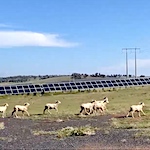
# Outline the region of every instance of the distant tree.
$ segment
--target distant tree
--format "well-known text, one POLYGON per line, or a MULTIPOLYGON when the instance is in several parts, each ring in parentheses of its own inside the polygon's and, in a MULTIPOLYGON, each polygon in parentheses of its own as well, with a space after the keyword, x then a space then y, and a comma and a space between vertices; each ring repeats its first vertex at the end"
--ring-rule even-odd
POLYGON ((87 78, 88 76, 88 74, 84 74, 83 77, 83 78, 87 78))
POLYGON ((72 79, 81 79, 81 74, 77 73, 73 73, 71 76, 72 79))

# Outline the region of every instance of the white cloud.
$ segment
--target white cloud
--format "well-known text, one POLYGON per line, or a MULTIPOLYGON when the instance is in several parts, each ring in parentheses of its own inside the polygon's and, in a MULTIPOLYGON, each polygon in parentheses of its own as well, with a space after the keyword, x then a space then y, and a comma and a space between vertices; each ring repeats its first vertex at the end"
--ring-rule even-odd
MULTIPOLYGON (((123 63, 118 64, 120 63, 117 64, 112 66, 106 66, 99 68, 99 72, 102 73, 110 75, 111 74, 126 74, 126 65, 127 64, 123 63)), ((150 73, 150 59, 137 59, 137 75, 148 75, 149 77, 150 73)), ((135 75, 135 61, 134 59, 130 59, 129 61, 128 59, 128 73, 132 75, 135 75)))
POLYGON ((33 46, 50 47, 72 47, 78 45, 77 43, 72 43, 60 38, 61 37, 57 34, 48 34, 35 32, 25 31, 0 31, 0 47, 4 47, 2 48, 9 47, 16 47, 33 46))

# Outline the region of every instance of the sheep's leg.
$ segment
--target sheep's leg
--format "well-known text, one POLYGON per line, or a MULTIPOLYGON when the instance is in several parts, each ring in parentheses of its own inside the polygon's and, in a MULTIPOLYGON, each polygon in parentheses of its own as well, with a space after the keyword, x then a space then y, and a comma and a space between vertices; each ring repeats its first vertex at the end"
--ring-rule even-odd
POLYGON ((104 109, 100 108, 99 109, 100 114, 103 114, 103 110, 104 109))
POLYGON ((58 108, 55 108, 55 109, 58 114, 58 108))
POLYGON ((134 117, 134 112, 131 112, 132 116, 133 119, 134 117))
POLYGON ((24 111, 22 111, 22 114, 24 118, 24 111))
POLYGON ((142 109, 141 112, 144 114, 142 115, 146 115, 142 109))
POLYGON ((51 114, 50 110, 48 108, 48 113, 51 114))
POLYGON ((108 112, 108 108, 107 110, 106 105, 103 110, 104 112, 104 109, 107 113, 108 112))
POLYGON ((43 110, 43 114, 45 114, 46 108, 43 110))
POLYGON ((12 113, 12 117, 15 112, 15 109, 12 113))
POLYGON ((82 113, 84 108, 82 107, 81 106, 80 115, 82 113))
POLYGON ((94 105, 93 110, 93 112, 96 116, 96 107, 94 105))
POLYGON ((4 118, 5 112, 3 110, 2 117, 3 118, 4 118))
POLYGON ((29 112, 27 110, 24 112, 26 112, 28 116, 30 116, 29 112))
POLYGON ((140 112, 139 110, 138 115, 140 117, 141 117, 140 112))
POLYGON ((89 114, 92 114, 93 112, 91 108, 89 110, 89 114))
POLYGON ((18 119, 17 112, 18 114, 18 109, 14 109, 16 119, 17 117, 18 119))
POLYGON ((15 117, 18 118, 18 114, 17 116, 18 111, 15 111, 15 117))
POLYGON ((90 108, 90 112, 87 112, 86 108, 84 108, 86 114, 87 113, 89 116, 90 114, 91 110, 90 108))
POLYGON ((48 108, 46 105, 43 111, 43 114, 45 114, 45 112, 48 108))
POLYGON ((126 116, 127 118, 129 115, 129 111, 126 116))

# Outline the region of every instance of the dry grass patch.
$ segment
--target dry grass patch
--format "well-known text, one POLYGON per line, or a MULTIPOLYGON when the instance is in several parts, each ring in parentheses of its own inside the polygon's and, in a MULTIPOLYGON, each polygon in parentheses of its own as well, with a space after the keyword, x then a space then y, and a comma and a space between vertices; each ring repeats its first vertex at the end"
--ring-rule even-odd
POLYGON ((99 129, 88 125, 85 126, 78 127, 74 127, 68 126, 59 130, 55 131, 34 131, 32 132, 34 136, 35 135, 56 135, 56 137, 61 138, 63 138, 71 136, 80 136, 91 135, 95 135, 95 131, 99 129))
POLYGON ((131 118, 112 118, 111 121, 111 126, 118 129, 120 128, 123 129, 137 129, 146 128, 150 128, 150 123, 148 119, 146 118, 148 117, 144 117, 142 118, 133 118, 135 119, 131 118))
POLYGON ((150 138, 150 128, 146 129, 142 129, 138 130, 137 131, 134 135, 134 139, 135 138, 145 137, 150 138))
POLYGON ((0 130, 6 129, 5 128, 4 122, 0 122, 0 130))

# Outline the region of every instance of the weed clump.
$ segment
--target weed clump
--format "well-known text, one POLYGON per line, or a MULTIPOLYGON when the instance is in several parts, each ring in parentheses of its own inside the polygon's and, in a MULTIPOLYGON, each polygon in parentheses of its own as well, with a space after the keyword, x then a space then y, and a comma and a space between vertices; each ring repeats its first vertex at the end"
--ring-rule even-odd
POLYGON ((91 135, 95 135, 95 130, 96 132, 97 128, 92 127, 88 125, 86 126, 76 127, 72 127, 68 126, 59 130, 55 131, 33 131, 33 134, 36 135, 48 135, 46 134, 52 135, 56 135, 56 137, 61 138, 63 138, 71 136, 80 136, 91 135))
POLYGON ((67 127, 60 129, 62 130, 57 131, 57 137, 60 138, 71 136, 78 136, 91 135, 95 135, 95 131, 96 129, 90 126, 83 126, 79 127, 67 127))
POLYGON ((0 122, 0 130, 6 129, 5 128, 4 122, 0 122))

